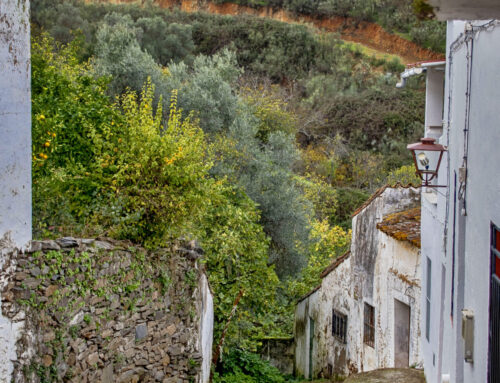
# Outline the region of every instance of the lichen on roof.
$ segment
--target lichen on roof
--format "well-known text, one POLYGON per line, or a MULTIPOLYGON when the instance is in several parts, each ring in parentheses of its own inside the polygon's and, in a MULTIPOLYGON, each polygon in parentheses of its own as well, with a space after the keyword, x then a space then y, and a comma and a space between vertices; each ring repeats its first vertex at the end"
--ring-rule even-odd
POLYGON ((419 248, 421 244, 420 233, 420 207, 390 214, 384 217, 382 221, 377 224, 377 228, 388 235, 398 240, 406 241, 419 248))

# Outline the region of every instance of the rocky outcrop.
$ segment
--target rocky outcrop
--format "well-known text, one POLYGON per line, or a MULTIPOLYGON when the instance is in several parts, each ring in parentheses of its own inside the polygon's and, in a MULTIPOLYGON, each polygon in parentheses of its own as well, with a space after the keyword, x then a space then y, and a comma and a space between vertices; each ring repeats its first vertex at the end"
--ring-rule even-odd
POLYGON ((13 381, 18 382, 160 382, 184 383, 208 381, 207 361, 210 357, 213 316, 211 296, 205 274, 196 263, 202 252, 194 242, 174 245, 170 248, 150 251, 127 242, 104 239, 77 239, 68 237, 55 240, 33 241, 29 250, 24 252, 14 249, 4 250, 5 260, 1 273, 2 314, 20 329, 16 345, 17 359, 14 364, 13 381))

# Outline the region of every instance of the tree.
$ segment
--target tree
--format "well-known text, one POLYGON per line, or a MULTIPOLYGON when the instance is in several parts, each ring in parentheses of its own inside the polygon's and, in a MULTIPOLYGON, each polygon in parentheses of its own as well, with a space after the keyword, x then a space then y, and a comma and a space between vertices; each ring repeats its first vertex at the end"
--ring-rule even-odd
POLYGON ((137 37, 140 31, 134 24, 130 16, 123 16, 116 13, 112 13, 107 15, 98 30, 96 35, 95 58, 93 62, 96 73, 100 76, 111 76, 112 80, 110 85, 111 95, 122 95, 128 88, 139 92, 149 76, 158 87, 158 91, 162 93, 160 88, 162 83, 163 74, 161 69, 150 54, 142 50, 138 42, 137 37))

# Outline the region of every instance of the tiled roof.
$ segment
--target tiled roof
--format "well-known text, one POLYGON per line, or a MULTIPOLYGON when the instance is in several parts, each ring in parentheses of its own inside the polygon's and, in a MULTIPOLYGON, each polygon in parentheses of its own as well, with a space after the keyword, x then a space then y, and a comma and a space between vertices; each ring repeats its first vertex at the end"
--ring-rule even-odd
POLYGON ((354 212, 351 216, 352 217, 356 216, 358 214, 368 206, 374 200, 378 197, 388 188, 418 188, 421 186, 419 185, 414 185, 410 183, 406 185, 404 185, 398 182, 399 183, 397 183, 393 185, 386 184, 386 185, 378 189, 374 194, 357 209, 354 212))
POLYGON ((328 274, 337 268, 343 261, 349 257, 350 253, 350 251, 345 252, 342 256, 338 257, 322 272, 320 276, 321 278, 325 278, 328 274))
POLYGON ((421 214, 420 207, 390 214, 384 217, 382 221, 377 224, 377 228, 388 235, 399 240, 408 242, 419 248, 421 243, 420 238, 420 216, 421 214))

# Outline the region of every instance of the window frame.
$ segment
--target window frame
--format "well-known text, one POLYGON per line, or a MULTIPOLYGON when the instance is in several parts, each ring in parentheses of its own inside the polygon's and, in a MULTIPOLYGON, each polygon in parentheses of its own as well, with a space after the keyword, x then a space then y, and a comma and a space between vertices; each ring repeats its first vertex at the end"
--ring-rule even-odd
POLYGON ((368 303, 364 301, 364 311, 363 320, 364 326, 363 339, 363 343, 375 349, 375 307, 368 303))
POLYGON ((344 344, 347 343, 346 339, 348 316, 334 309, 332 309, 332 336, 340 341, 344 344))
POLYGON ((500 362, 497 360, 500 355, 500 228, 491 221, 490 248, 490 288, 489 295, 488 348, 488 383, 498 382, 500 375, 500 362))

